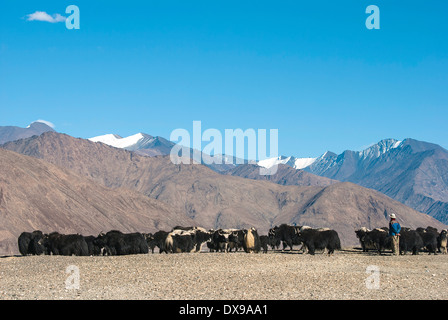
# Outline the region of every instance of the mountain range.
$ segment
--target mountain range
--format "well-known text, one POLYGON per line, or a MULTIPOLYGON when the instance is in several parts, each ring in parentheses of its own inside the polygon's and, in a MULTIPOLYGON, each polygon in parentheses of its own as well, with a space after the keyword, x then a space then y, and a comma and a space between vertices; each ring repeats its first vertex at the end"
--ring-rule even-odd
MULTIPOLYGON (((352 151, 348 150, 338 155, 329 151, 300 168, 310 173, 335 180, 352 182, 365 187, 377 190, 419 211, 426 213, 443 222, 448 223, 448 151, 438 145, 413 139, 407 139, 400 141, 393 139, 387 139, 379 142, 362 151, 352 151)), ((274 159, 269 159, 259 164, 267 167, 274 164, 285 162, 285 156, 274 159)), ((285 163, 289 165, 299 162, 297 159, 290 159, 285 163)), ((286 184, 295 184, 292 178, 286 184)))
POLYGON ((0 180, 0 215, 3 219, 0 243, 12 243, 21 231, 37 228, 77 232, 97 232, 100 227, 147 232, 158 228, 167 230, 175 225, 196 225, 215 229, 223 227, 242 228, 254 226, 264 235, 270 227, 284 223, 293 223, 315 227, 331 227, 339 232, 344 247, 358 244, 354 230, 362 226, 370 228, 387 226, 389 213, 395 212, 404 226, 414 227, 431 225, 437 228, 447 228, 444 224, 377 191, 349 182, 342 182, 284 165, 279 166, 278 175, 259 181, 254 180, 250 170, 258 166, 245 164, 232 168, 244 177, 216 172, 201 164, 174 165, 168 156, 159 155, 150 157, 131 151, 55 132, 46 132, 41 135, 4 143, 0 152, 8 157, 9 165, 4 168, 7 179, 0 180), (53 216, 55 221, 67 215, 72 216, 56 224, 50 224, 53 216), (52 200, 53 188, 60 201, 52 200), (65 177, 55 179, 61 174, 65 177))
MULTIPOLYGON (((219 165, 208 165, 213 170, 224 174, 260 180, 267 180, 284 185, 302 185, 304 172, 313 174, 310 179, 317 181, 316 176, 333 180, 350 182, 379 191, 405 204, 418 211, 428 214, 442 222, 448 223, 448 151, 438 145, 409 138, 404 140, 390 139, 385 139, 378 142, 361 151, 355 151, 347 150, 340 154, 329 151, 316 158, 297 158, 293 156, 282 156, 267 159, 257 162, 258 167, 247 163, 240 165, 233 164, 219 165), (283 167, 280 172, 272 176, 258 175, 259 167, 271 168, 275 165, 283 167), (289 170, 284 167, 289 167, 295 170, 289 170)), ((138 141, 122 148, 139 152, 146 155, 156 154, 161 155, 168 155, 174 144, 164 139, 163 149, 149 144, 143 145, 138 141)), ((332 182, 321 179, 321 186, 332 182)), ((142 133, 131 137, 150 136, 142 133)), ((103 143, 114 145, 104 138, 103 143)), ((92 141, 101 141, 93 137, 92 141)), ((129 137, 124 140, 132 141, 129 137)))

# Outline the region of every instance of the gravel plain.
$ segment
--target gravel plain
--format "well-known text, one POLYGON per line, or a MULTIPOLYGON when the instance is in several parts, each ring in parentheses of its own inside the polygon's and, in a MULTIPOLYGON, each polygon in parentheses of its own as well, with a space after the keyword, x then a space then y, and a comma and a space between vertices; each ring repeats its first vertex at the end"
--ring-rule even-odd
POLYGON ((271 251, 266 254, 226 253, 209 253, 157 254, 118 256, 71 257, 57 256, 16 256, 0 258, 0 300, 36 299, 55 300, 65 299, 74 300, 144 299, 155 300, 314 300, 354 300, 358 299, 389 300, 428 300, 448 298, 448 255, 430 255, 425 254, 398 256, 363 253, 358 250, 351 249, 337 252, 332 256, 324 254, 309 255, 297 252, 285 253, 271 251))

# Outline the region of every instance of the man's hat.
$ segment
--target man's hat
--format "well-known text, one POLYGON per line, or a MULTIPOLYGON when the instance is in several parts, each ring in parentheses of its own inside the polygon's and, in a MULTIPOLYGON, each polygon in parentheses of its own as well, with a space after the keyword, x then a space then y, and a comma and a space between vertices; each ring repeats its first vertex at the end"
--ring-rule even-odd
POLYGON ((396 219, 396 216, 393 212, 390 216, 391 219, 396 219))

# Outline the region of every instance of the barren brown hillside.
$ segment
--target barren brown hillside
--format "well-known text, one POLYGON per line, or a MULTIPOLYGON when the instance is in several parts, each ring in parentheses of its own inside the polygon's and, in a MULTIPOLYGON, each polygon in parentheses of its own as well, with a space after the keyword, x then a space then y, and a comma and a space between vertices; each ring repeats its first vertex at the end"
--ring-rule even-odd
POLYGON ((153 232, 159 229, 168 230, 177 224, 192 224, 191 220, 165 203, 152 199, 134 191, 122 188, 113 190, 96 183, 92 180, 84 177, 80 177, 67 170, 53 165, 47 162, 6 150, 0 149, 0 255, 18 253, 17 238, 22 231, 31 231, 38 229, 47 232, 57 231, 63 233, 80 233, 84 235, 96 235, 101 231, 116 229, 126 232, 136 231, 143 232, 153 232))

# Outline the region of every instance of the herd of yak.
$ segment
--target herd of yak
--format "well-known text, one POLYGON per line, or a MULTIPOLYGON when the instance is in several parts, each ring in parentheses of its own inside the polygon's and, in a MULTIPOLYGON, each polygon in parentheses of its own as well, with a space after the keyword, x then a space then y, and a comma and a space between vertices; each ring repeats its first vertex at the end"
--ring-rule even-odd
MULTIPOLYGON (((209 230, 199 227, 184 227, 178 226, 169 231, 158 231, 153 234, 149 233, 125 233, 115 230, 105 233, 101 232, 98 236, 85 236, 78 234, 61 234, 57 232, 45 234, 38 230, 31 232, 23 232, 18 239, 19 252, 23 255, 61 255, 70 256, 115 255, 146 254, 158 247, 160 253, 199 252, 204 243, 211 252, 229 252, 243 250, 248 253, 268 252, 268 247, 279 250, 281 245, 283 251, 288 247, 292 251, 294 245, 301 245, 301 251, 314 255, 316 251, 326 252, 330 255, 336 250, 341 250, 341 244, 337 231, 326 228, 317 229, 305 226, 294 226, 283 224, 270 229, 267 235, 258 235, 256 228, 244 229, 229 229, 209 230)), ((411 251, 413 255, 423 251, 436 254, 437 252, 446 253, 447 249, 447 231, 443 230, 439 233, 436 228, 429 227, 413 230, 403 227, 400 234, 400 255, 411 251)), ((391 242, 387 228, 379 228, 372 230, 361 228, 355 232, 361 244, 363 252, 373 250, 381 254, 387 249, 391 249, 391 242)))
MULTIPOLYGON (((414 230, 406 227, 401 228, 399 240, 399 254, 405 254, 410 251, 414 255, 415 255, 422 251, 435 254, 440 253, 447 254, 447 230, 445 229, 440 232, 435 228, 429 226, 425 228, 420 227, 414 230)), ((380 254, 387 249, 392 249, 392 243, 388 228, 384 227, 385 228, 377 228, 373 230, 369 230, 366 228, 362 228, 356 231, 355 232, 361 244, 363 251, 374 250, 380 254)))

